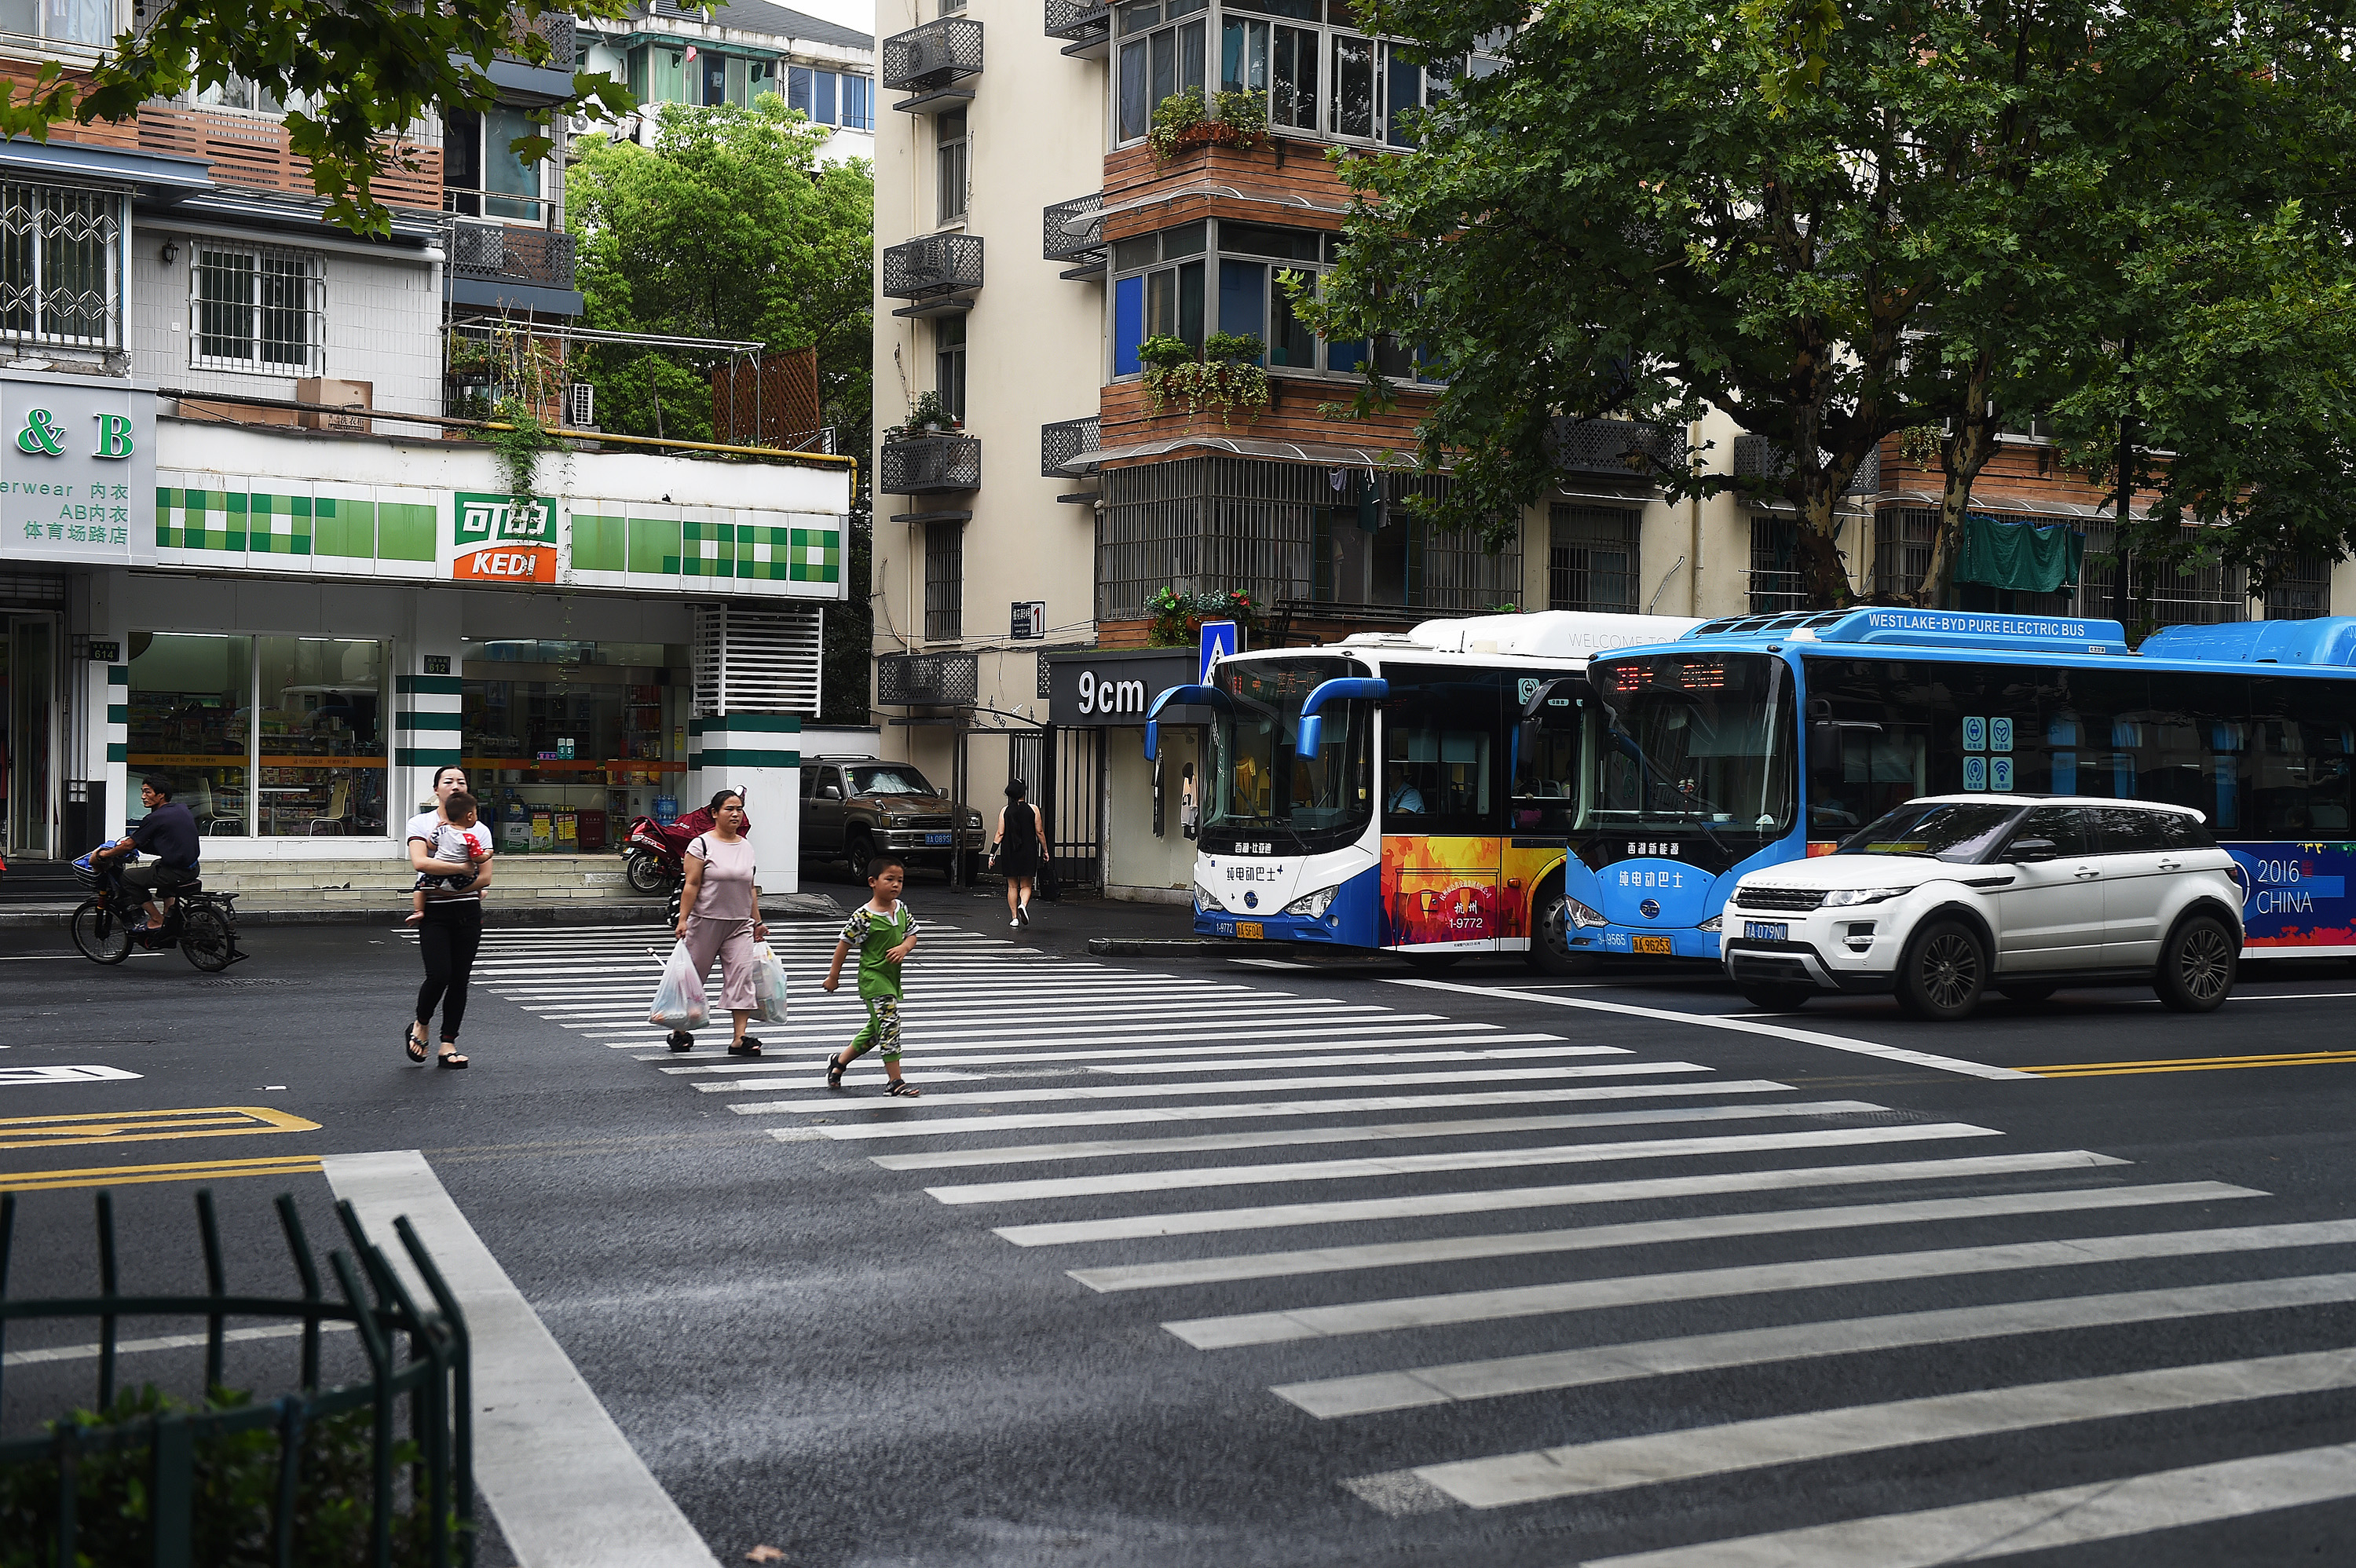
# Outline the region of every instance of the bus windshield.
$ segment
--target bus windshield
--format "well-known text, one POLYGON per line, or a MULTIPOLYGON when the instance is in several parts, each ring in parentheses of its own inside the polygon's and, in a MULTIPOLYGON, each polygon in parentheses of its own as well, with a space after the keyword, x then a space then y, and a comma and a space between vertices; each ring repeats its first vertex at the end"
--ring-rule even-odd
POLYGON ((1201 825, 1202 847, 1211 853, 1237 853, 1238 844, 1269 843, 1273 852, 1312 853, 1355 843, 1371 819, 1370 711, 1362 700, 1329 702, 1321 708, 1322 741, 1315 757, 1300 757, 1294 750, 1302 701, 1325 680, 1366 674, 1363 667, 1338 658, 1305 657, 1236 660, 1220 665, 1212 683, 1228 700, 1215 706, 1209 773, 1201 825))
POLYGON ((1795 778, 1791 678, 1781 660, 1761 653, 1714 652, 1598 659, 1590 667, 1590 680, 1611 720, 1611 731, 1599 748, 1590 822, 1599 825, 1693 825, 1713 837, 1730 831, 1777 837, 1789 827, 1794 814, 1795 778))

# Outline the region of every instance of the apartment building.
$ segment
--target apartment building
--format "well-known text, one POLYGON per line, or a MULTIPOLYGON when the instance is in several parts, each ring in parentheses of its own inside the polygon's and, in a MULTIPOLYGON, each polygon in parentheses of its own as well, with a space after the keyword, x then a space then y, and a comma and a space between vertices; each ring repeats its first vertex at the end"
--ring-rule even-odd
MULTIPOLYGON (((640 108, 609 129, 634 141, 649 136, 656 109, 663 103, 749 105, 763 92, 775 92, 817 124, 833 128, 819 153, 821 163, 873 158, 876 123, 873 37, 851 26, 760 0, 710 6, 680 5, 674 0, 648 0, 623 18, 584 21, 584 69, 606 71, 627 83, 640 108)), ((574 130, 592 129, 595 123, 583 120, 574 130)))
MULTIPOLYGON (((1414 473, 1405 453, 1434 394, 1426 369, 1399 344, 1323 343, 1292 314, 1290 292, 1332 266, 1347 196, 1328 153, 1391 154, 1412 146, 1406 110, 1430 102, 1451 80, 1362 31, 1344 0, 883 0, 877 21, 885 112, 877 133, 875 564, 879 707, 908 758, 983 797, 1012 773, 1044 795, 1065 871, 1132 897, 1183 898, 1192 862, 1167 784, 1200 763, 1196 736, 1167 726, 1159 772, 1141 756, 1141 710, 1122 699, 1194 679, 1194 651, 1148 647, 1158 591, 1248 594, 1259 613, 1258 642, 1299 643, 1506 606, 1714 616, 1797 602, 1793 509, 1731 495, 1671 503, 1644 478, 1644 458, 1729 475, 1772 475, 1789 457, 1716 415, 1679 428, 1612 421, 1563 421, 1555 433, 1556 481, 1501 551, 1423 527, 1405 502, 1450 480, 1414 473), (1173 336, 1197 350, 1218 332, 1259 338, 1270 392, 1266 407, 1193 409, 1149 390, 1151 338, 1173 336), (1207 123, 1152 144, 1155 108, 1185 93, 1249 95, 1269 126, 1255 142, 1207 123), (1394 380, 1397 410, 1365 421, 1329 415, 1368 360, 1394 380)), ((1890 442, 1851 487, 1839 541, 1860 589, 1911 592, 1922 576, 1941 485, 1890 442)), ((2109 542, 2099 494, 2058 471, 2050 444, 2029 429, 2008 438, 1977 492, 1982 528, 2022 520, 2082 528, 2097 557, 2109 542)), ((2165 586, 2157 607, 2167 620, 2325 613, 2330 587, 2319 569, 2259 605, 2223 571, 2165 586)), ((2120 574, 2096 565, 2065 592, 1980 583, 1957 588, 1963 604, 2113 613, 2120 574)))
MULTIPOLYGON (((562 359, 581 309, 563 213, 563 146, 533 165, 509 152, 526 108, 561 100, 578 59, 571 17, 543 16, 551 62, 496 61, 497 106, 412 127, 408 168, 378 187, 395 211, 390 237, 364 241, 325 223, 305 167, 289 150, 284 106, 239 83, 111 125, 61 126, 49 142, 0 144, 0 845, 12 859, 72 855, 123 829, 146 775, 180 780, 206 833, 209 872, 256 861, 388 861, 435 767, 455 762, 530 835, 561 821, 585 849, 616 816, 686 792, 703 732, 722 715, 815 711, 823 605, 842 599, 847 460, 736 461, 651 443, 571 442, 537 456, 530 503, 461 416, 480 411, 479 355, 453 349, 504 332, 562 359)), ((46 59, 85 68, 132 12, 121 0, 80 35, 0 38, 0 71, 26 81, 46 59)))

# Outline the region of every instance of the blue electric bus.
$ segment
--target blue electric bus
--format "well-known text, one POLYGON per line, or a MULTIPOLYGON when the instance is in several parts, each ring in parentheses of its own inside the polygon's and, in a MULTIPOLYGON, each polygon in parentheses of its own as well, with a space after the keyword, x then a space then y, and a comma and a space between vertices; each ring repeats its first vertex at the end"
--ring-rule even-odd
POLYGON ((2351 755, 2356 747, 2356 617, 2165 628, 2133 651, 2116 621, 1880 608, 1734 617, 1703 624, 1672 642, 1597 654, 1588 668, 1601 719, 1559 898, 1532 944, 1532 958, 1576 967, 1589 955, 1640 954, 1716 960, 1724 898, 1743 872, 1820 853, 1906 798, 1944 793, 2065 794, 2166 802, 2198 808, 2243 874, 2246 955, 2356 955, 2356 909, 2346 901, 2351 858, 2351 755))

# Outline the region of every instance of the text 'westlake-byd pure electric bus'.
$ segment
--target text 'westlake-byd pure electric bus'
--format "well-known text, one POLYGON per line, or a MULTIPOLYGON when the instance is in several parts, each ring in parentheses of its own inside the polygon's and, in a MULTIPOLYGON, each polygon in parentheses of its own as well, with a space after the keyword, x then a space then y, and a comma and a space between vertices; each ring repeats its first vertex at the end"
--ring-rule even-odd
POLYGON ((1540 957, 1569 962, 1562 896, 1566 858, 1583 816, 1598 719, 1586 666, 1597 650, 1666 641, 1700 624, 1687 618, 1555 612, 1427 622, 1404 634, 1364 634, 1330 646, 1241 654, 1220 660, 1206 685, 1175 688, 1157 700, 1146 730, 1148 755, 1157 744, 1157 715, 1170 702, 1209 708, 1212 717, 1194 891, 1196 931, 1208 934, 1397 950, 1440 963, 1465 954, 1530 949, 1534 933, 1557 933, 1540 957))

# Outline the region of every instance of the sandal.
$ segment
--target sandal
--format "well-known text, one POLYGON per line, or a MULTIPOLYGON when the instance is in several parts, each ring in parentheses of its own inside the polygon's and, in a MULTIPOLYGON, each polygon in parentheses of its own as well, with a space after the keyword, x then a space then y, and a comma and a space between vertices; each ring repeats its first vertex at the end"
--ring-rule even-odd
POLYGON ((676 1052, 686 1052, 692 1049, 694 1042, 692 1034, 683 1029, 673 1029, 668 1037, 667 1042, 670 1050, 676 1052))
POLYGON ((838 1054, 830 1057, 827 1066, 827 1087, 838 1091, 843 1087, 842 1079, 848 1064, 842 1061, 838 1054))
POLYGON ((426 1061, 428 1053, 426 1041, 417 1026, 413 1024, 404 1031, 404 1048, 409 1058, 412 1062, 422 1065, 426 1061))
POLYGON ((887 1095, 897 1097, 921 1097, 920 1093, 913 1083, 904 1079, 894 1079, 889 1083, 886 1090, 887 1095))
POLYGON ((727 1055, 738 1057, 758 1058, 763 1054, 761 1043, 756 1038, 747 1035, 731 1044, 727 1049, 727 1055))
POLYGON ((469 1066, 468 1057, 454 1052, 444 1052, 436 1057, 436 1067, 443 1069, 464 1069, 469 1066))

